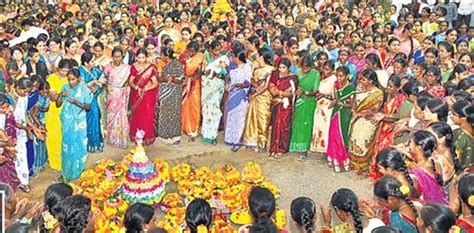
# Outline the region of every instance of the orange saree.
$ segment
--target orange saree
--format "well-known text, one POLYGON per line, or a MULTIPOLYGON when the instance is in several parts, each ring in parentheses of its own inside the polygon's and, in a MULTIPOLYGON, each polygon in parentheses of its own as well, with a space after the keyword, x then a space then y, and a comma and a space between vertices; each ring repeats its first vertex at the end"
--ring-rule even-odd
POLYGON ((182 115, 181 119, 182 123, 182 130, 184 134, 189 136, 194 137, 198 136, 201 116, 201 68, 205 62, 203 53, 196 53, 194 56, 186 60, 185 69, 185 81, 183 90, 182 111, 182 115))

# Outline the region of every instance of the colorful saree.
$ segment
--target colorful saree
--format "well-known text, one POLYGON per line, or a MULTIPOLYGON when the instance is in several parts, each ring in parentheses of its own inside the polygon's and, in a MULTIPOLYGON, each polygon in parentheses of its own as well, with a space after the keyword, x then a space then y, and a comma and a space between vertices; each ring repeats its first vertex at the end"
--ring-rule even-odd
MULTIPOLYGON (((48 152, 48 156, 49 166, 54 170, 61 170, 61 148, 62 142, 61 125, 60 114, 62 107, 56 107, 56 104, 51 104, 51 105, 48 111, 45 115, 45 120, 47 131, 46 139, 47 138, 46 144, 48 152)), ((68 83, 66 76, 63 78, 54 73, 48 77, 48 81, 50 85, 50 92, 57 94, 59 94, 63 86, 68 83)))
POLYGON ((82 109, 75 105, 69 102, 69 98, 75 98, 80 104, 91 104, 93 97, 93 95, 85 83, 82 81, 72 88, 69 84, 64 85, 61 91, 69 91, 68 96, 63 97, 63 107, 61 111, 62 133, 63 137, 62 146, 62 173, 63 179, 67 181, 74 180, 80 177, 81 174, 85 167, 87 156, 88 139, 87 136, 87 119, 88 121, 86 110, 82 109))
MULTIPOLYGON (((268 129, 270 122, 270 110, 271 106, 272 96, 268 88, 260 94, 256 96, 252 99, 250 99, 247 114, 243 136, 242 141, 244 145, 249 146, 257 146, 261 148, 265 148, 267 144, 268 133, 268 129)), ((272 70, 274 69, 273 66, 268 65, 254 69, 252 80, 252 89, 257 91, 258 87, 265 86, 269 81, 272 70)))
MULTIPOLYGON (((273 104, 271 114, 271 119, 272 129, 270 145, 270 153, 284 153, 288 152, 289 148, 289 144, 291 133, 291 126, 293 113, 294 103, 292 99, 275 97, 273 100, 273 104)), ((270 85, 273 85, 277 90, 284 91, 291 90, 294 96, 298 85, 298 78, 294 75, 288 75, 280 78, 280 74, 277 70, 271 73, 270 85)))
POLYGON ((400 212, 396 211, 392 211, 389 215, 390 226, 401 231, 402 232, 418 232, 417 228, 416 223, 412 221, 406 217, 401 214, 400 212))
POLYGON ((316 106, 315 96, 307 96, 306 93, 310 93, 319 89, 320 81, 319 72, 313 69, 311 69, 304 77, 303 74, 300 70, 297 74, 298 78, 298 88, 302 88, 304 92, 296 99, 294 115, 292 125, 292 133, 290 143, 289 151, 294 152, 306 152, 309 150, 311 142, 313 126, 313 121, 314 113, 316 106))
POLYGON ((202 114, 202 124, 201 133, 203 141, 210 143, 216 142, 217 135, 220 121, 221 121, 222 113, 220 106, 223 97, 225 84, 223 78, 227 73, 225 69, 221 67, 219 71, 214 69, 218 69, 214 63, 218 62, 226 57, 213 58, 206 52, 205 54, 207 65, 205 69, 211 72, 209 75, 203 75, 202 78, 201 100, 202 114), (216 76, 214 78, 212 72, 216 72, 216 76))
POLYGON ((115 68, 111 63, 104 68, 104 72, 107 77, 107 90, 106 110, 107 126, 106 143, 121 148, 127 148, 129 139, 129 130, 130 128, 127 113, 130 89, 127 83, 130 73, 130 66, 127 64, 122 64, 115 68))
MULTIPOLYGON (((16 152, 15 168, 17 173, 17 176, 20 181, 22 185, 29 185, 29 173, 27 153, 27 148, 26 144, 28 139, 27 133, 25 130, 17 129, 16 132, 16 144, 15 148, 16 152)), ((28 96, 23 97, 19 96, 15 92, 6 94, 10 96, 10 100, 13 100, 12 94, 17 96, 16 102, 12 102, 14 109, 13 115, 17 124, 26 125, 27 109, 28 96)))
MULTIPOLYGON (((159 113, 157 116, 157 121, 155 124, 155 132, 158 138, 169 144, 180 142, 182 129, 181 124, 181 112, 182 90, 182 85, 174 83, 160 82, 159 100, 157 108, 159 113)), ((162 73, 162 78, 166 80, 169 75, 176 80, 182 80, 184 77, 184 70, 182 64, 177 60, 172 60, 164 66, 162 73)))
POLYGON ((103 90, 102 88, 98 88, 96 84, 102 76, 103 72, 97 67, 92 68, 89 72, 84 66, 80 66, 79 70, 81 78, 89 87, 95 87, 96 91, 93 96, 90 108, 87 112, 87 139, 88 137, 87 148, 88 152, 94 153, 103 151, 103 139, 100 121, 101 117, 101 113, 98 102, 98 98, 101 94, 103 90))
MULTIPOLYGON (((45 164, 47 160, 48 152, 47 154, 46 142, 38 139, 36 139, 34 143, 34 152, 35 156, 34 163, 34 173, 38 172, 43 169, 45 164)), ((38 100, 36 104, 36 106, 39 110, 38 111, 38 118, 41 124, 45 125, 45 113, 40 109, 49 109, 50 104, 50 100, 49 96, 42 96, 40 95, 38 100)))
MULTIPOLYGON (((352 122, 350 133, 349 149, 351 156, 351 162, 353 170, 362 171, 368 171, 369 167, 369 162, 373 154, 368 153, 374 139, 378 124, 373 124, 370 119, 356 116, 352 122)), ((379 108, 383 101, 383 92, 379 89, 375 88, 366 92, 357 93, 355 98, 356 106, 354 110, 357 115, 373 109, 379 109, 379 108)))
MULTIPOLYGON (((226 103, 225 114, 225 143, 226 143, 232 146, 240 146, 241 144, 242 135, 244 130, 248 106, 248 92, 249 88, 234 87, 233 89, 229 91, 229 95, 228 99, 226 103)), ((249 61, 246 63, 242 64, 229 72, 230 79, 230 83, 227 85, 240 84, 250 84, 252 72, 252 67, 249 61)))
MULTIPOLYGON (((16 191, 16 190, 20 184, 20 180, 18 178, 15 168, 15 160, 14 156, 10 155, 6 151, 2 151, 2 156, 6 157, 7 161, 0 165, 0 181, 9 185, 12 189, 16 191)), ((17 132, 15 118, 12 112, 9 111, 5 114, 0 114, 1 120, 1 125, 0 129, 4 131, 5 134, 14 140, 16 139, 16 130, 17 132)))
MULTIPOLYGON (((130 137, 131 141, 135 141, 135 137, 137 130, 143 130, 145 133, 143 140, 145 145, 151 145, 155 140, 154 126, 155 112, 155 107, 157 95, 157 88, 150 90, 146 91, 141 97, 136 89, 132 89, 130 93, 130 98, 131 114, 129 119, 130 121, 130 137)), ((132 64, 130 72, 132 76, 135 76, 134 83, 137 86, 142 89, 157 75, 156 69, 154 65, 150 64, 149 66, 141 70, 139 70, 132 64)))
MULTIPOLYGON (((335 171, 338 172, 342 169, 348 171, 350 164, 348 149, 349 128, 352 115, 351 114, 351 110, 349 108, 345 108, 337 104, 333 109, 331 121, 329 129, 328 144, 327 153, 328 165, 333 166, 335 171)), ((351 83, 344 87, 340 87, 336 81, 336 97, 339 104, 346 104, 350 103, 349 101, 356 92, 356 86, 351 83)))
MULTIPOLYGON (((317 100, 317 105, 314 114, 312 136, 310 149, 312 152, 323 153, 327 152, 329 129, 331 119, 332 109, 333 108, 329 108, 331 101, 325 98, 320 98, 322 99, 317 100)), ((319 92, 325 95, 333 95, 335 86, 336 78, 335 74, 325 79, 320 81, 319 92)))
POLYGON ((446 197, 446 193, 442 186, 440 186, 434 177, 433 177, 421 167, 416 167, 408 172, 415 176, 417 185, 417 193, 419 194, 421 199, 428 203, 433 202, 444 205, 448 204, 446 197))
POLYGON ((182 130, 184 134, 193 137, 197 137, 199 133, 199 129, 201 116, 201 69, 205 62, 203 53, 197 53, 192 57, 186 60, 185 65, 185 81, 183 90, 182 109, 181 114, 182 130))

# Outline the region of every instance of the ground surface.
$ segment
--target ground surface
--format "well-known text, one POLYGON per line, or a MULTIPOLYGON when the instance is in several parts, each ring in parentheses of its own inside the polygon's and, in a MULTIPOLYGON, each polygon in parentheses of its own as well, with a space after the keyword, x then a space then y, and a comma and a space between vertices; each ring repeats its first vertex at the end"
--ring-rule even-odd
MULTIPOLYGON (((334 173, 332 169, 328 168, 321 155, 317 154, 310 154, 309 159, 305 162, 301 162, 297 161, 297 155, 293 153, 288 154, 287 156, 277 160, 272 158, 268 158, 266 154, 259 154, 247 149, 242 149, 235 153, 231 152, 228 146, 224 145, 222 138, 215 147, 197 140, 196 142, 185 142, 178 148, 166 145, 160 142, 156 142, 151 146, 145 148, 150 159, 160 157, 168 161, 172 166, 180 162, 188 162, 193 165, 198 166, 207 165, 214 171, 221 166, 227 164, 235 166, 241 171, 246 164, 252 160, 258 162, 261 166, 267 179, 277 184, 281 192, 281 197, 278 201, 278 207, 284 209, 289 217, 290 204, 292 200, 300 196, 306 196, 311 198, 319 204, 328 205, 331 196, 334 191, 340 188, 344 187, 352 189, 360 198, 368 198, 372 197, 372 186, 369 180, 358 177, 353 172, 343 173, 334 173)), ((31 181, 32 193, 26 195, 20 194, 21 197, 26 197, 41 200, 48 185, 52 184, 60 174, 48 168, 31 181)), ((87 167, 91 167, 96 161, 104 157, 108 157, 117 161, 121 159, 129 151, 106 146, 104 152, 100 154, 93 154, 88 157, 87 163, 87 167)), ((292 233, 294 229, 292 222, 287 227, 291 225, 292 233)))

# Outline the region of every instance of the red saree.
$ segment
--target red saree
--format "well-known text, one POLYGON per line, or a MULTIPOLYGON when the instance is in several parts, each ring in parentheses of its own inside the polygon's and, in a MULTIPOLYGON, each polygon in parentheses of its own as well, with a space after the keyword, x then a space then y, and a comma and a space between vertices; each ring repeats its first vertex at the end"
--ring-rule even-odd
MULTIPOLYGON (((293 107, 294 101, 290 97, 288 100, 288 106, 284 107, 284 102, 282 98, 275 97, 273 100, 272 112, 272 130, 270 148, 270 153, 284 153, 288 152, 291 133, 292 119, 293 111, 293 107)), ((284 77, 280 77, 280 73, 277 71, 273 71, 269 82, 274 85, 277 89, 281 91, 292 90, 293 94, 295 94, 296 89, 298 86, 298 78, 294 75, 289 75, 284 77)))
MULTIPOLYGON (((136 130, 144 130, 145 134, 144 139, 144 145, 149 145, 153 143, 155 139, 154 128, 155 109, 155 105, 157 101, 157 88, 146 91, 143 96, 140 96, 137 90, 132 89, 130 92, 130 104, 131 108, 130 123, 130 135, 131 141, 135 141, 136 130)), ((154 65, 150 65, 146 68, 139 72, 133 64, 130 71, 131 75, 136 77, 133 83, 140 88, 143 88, 158 74, 154 65)))

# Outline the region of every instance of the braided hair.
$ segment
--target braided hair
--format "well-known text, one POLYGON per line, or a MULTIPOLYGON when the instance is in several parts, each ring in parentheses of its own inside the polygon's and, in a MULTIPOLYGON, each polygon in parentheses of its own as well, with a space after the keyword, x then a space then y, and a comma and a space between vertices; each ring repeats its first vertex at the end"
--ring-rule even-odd
POLYGON ((473 196, 474 194, 474 173, 470 173, 461 177, 458 184, 457 190, 461 199, 463 203, 467 205, 469 209, 471 214, 474 214, 474 205, 471 204, 473 203, 469 203, 469 198, 473 196))
POLYGON ((416 191, 416 190, 413 179, 411 177, 408 172, 408 169, 404 159, 401 153, 397 150, 394 148, 391 147, 383 149, 376 157, 376 160, 379 165, 385 168, 390 168, 394 170, 402 173, 410 185, 410 192, 412 193, 414 197, 419 197, 419 195, 416 191))
POLYGON ((437 146, 437 142, 436 138, 431 132, 424 130, 420 130, 416 132, 415 132, 413 136, 413 141, 416 145, 420 147, 423 153, 423 157, 426 159, 429 159, 431 163, 431 167, 434 173, 436 181, 437 181, 439 185, 443 186, 443 180, 441 176, 437 171, 434 160, 433 161, 432 155, 435 150, 437 146))
POLYGON ((403 201, 405 201, 410 207, 415 216, 415 220, 416 222, 417 215, 417 211, 413 203, 407 194, 402 193, 401 186, 402 188, 402 183, 395 178, 396 177, 388 176, 384 176, 376 182, 374 186, 374 195, 382 199, 387 200, 391 196, 403 201))
POLYGON ((277 233, 278 229, 271 219, 271 217, 274 213, 276 209, 276 203, 274 195, 267 189, 259 187, 254 187, 251 191, 249 198, 249 206, 250 212, 254 220, 250 229, 250 233, 277 233))
POLYGON ((306 233, 312 233, 315 229, 314 223, 313 219, 316 214, 316 205, 313 200, 307 197, 300 197, 298 198, 293 200, 291 204, 291 216, 292 218, 297 224, 305 229, 306 233))
POLYGON ((361 233, 363 230, 362 222, 360 212, 359 210, 358 199, 356 195, 352 190, 344 188, 337 190, 332 196, 331 200, 331 204, 335 209, 350 213, 352 215, 354 223, 354 227, 356 228, 356 232, 361 233))

